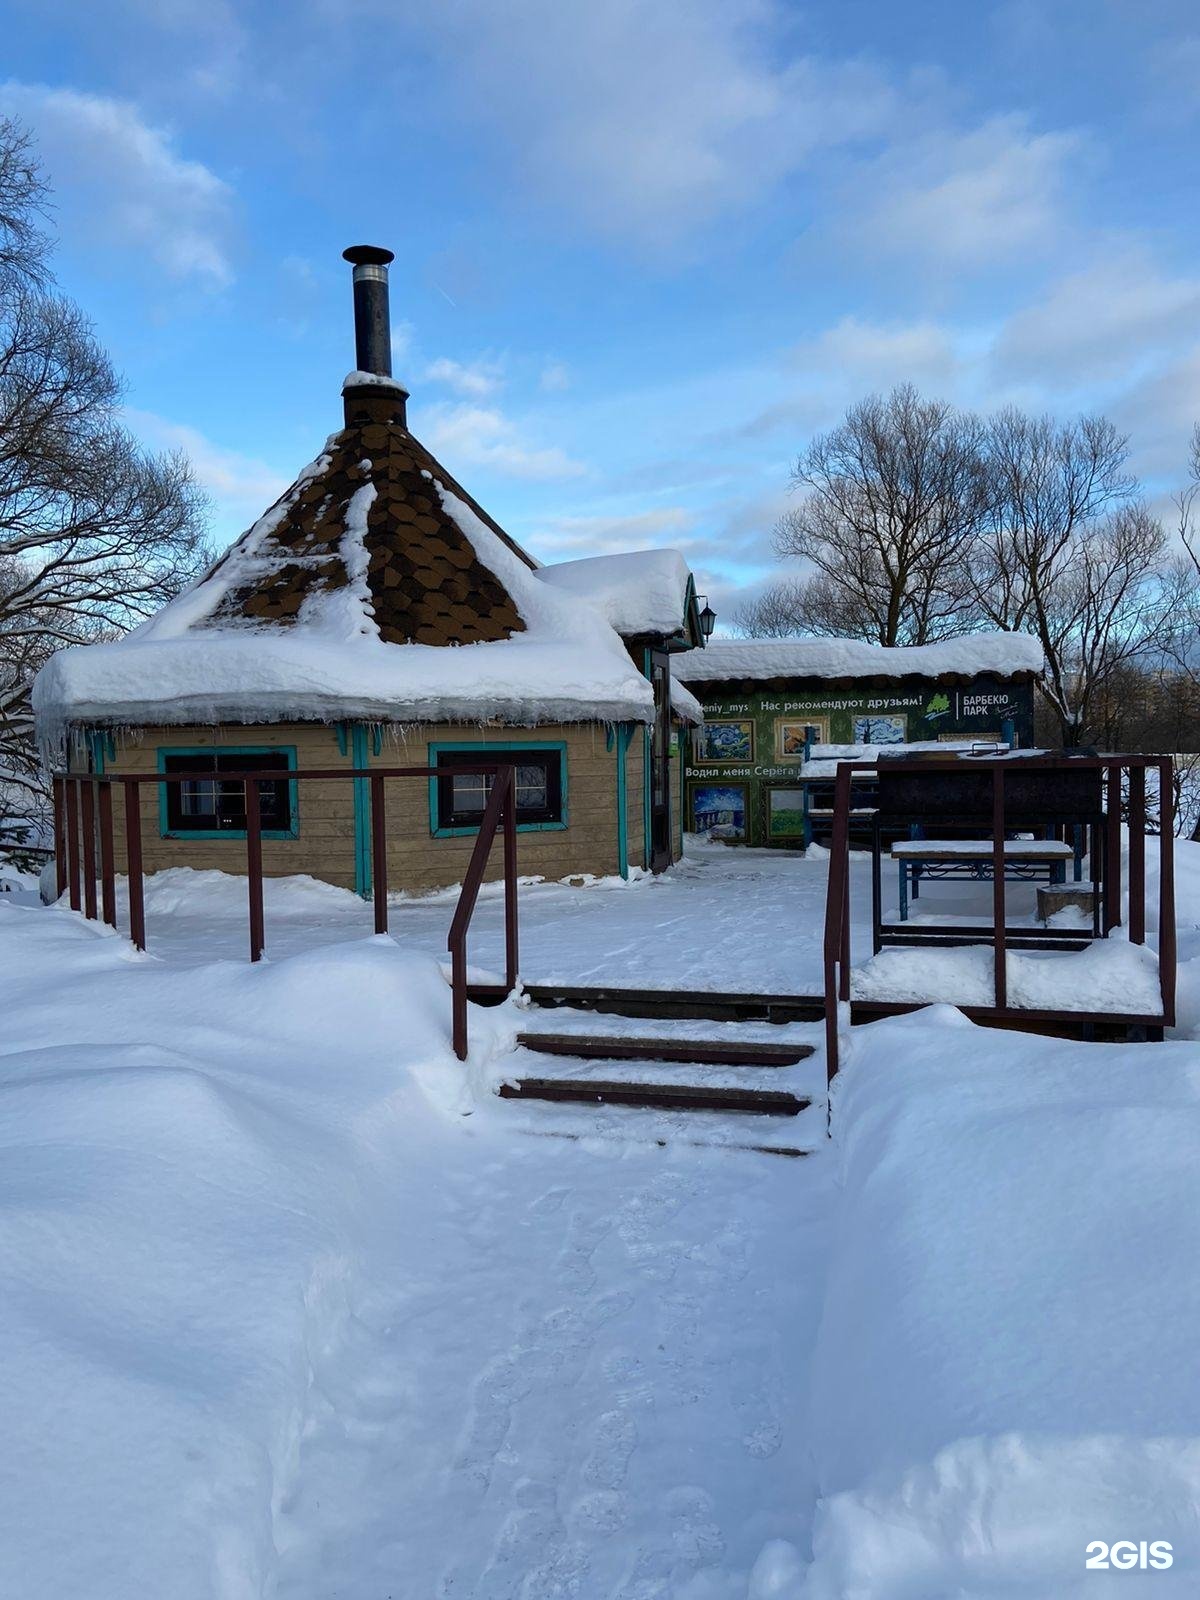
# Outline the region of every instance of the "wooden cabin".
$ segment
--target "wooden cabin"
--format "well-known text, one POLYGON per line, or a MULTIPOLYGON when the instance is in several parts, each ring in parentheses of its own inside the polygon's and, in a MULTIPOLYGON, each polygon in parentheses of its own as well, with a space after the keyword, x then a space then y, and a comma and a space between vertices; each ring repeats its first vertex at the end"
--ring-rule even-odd
POLYGON ((197 774, 195 782, 141 785, 144 868, 245 869, 245 788, 238 771, 278 771, 262 791, 263 862, 269 875, 307 874, 367 895, 372 884, 369 781, 288 779, 306 770, 428 765, 439 773, 432 781, 395 780, 386 813, 390 888, 422 893, 461 881, 492 780, 457 769, 500 757, 517 761, 519 871, 554 878, 663 870, 682 852, 682 730, 701 715, 695 699, 671 677, 675 657, 705 644, 692 576, 679 552, 658 550, 543 566, 504 531, 408 430, 405 389, 390 376, 386 250, 359 246, 345 254, 354 263, 357 366, 343 385, 344 425, 274 505, 187 591, 121 641, 63 650, 39 674, 33 694, 46 762, 57 770, 197 774))

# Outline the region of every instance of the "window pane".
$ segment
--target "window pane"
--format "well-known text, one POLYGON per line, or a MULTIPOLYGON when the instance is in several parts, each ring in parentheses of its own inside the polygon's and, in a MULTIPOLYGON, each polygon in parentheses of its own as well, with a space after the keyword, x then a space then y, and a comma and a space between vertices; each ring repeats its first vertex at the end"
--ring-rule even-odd
POLYGON ((491 781, 490 775, 482 774, 456 774, 452 780, 452 803, 454 812, 482 813, 486 806, 487 796, 490 791, 491 781))
POLYGON ((180 786, 181 794, 181 808, 184 815, 191 817, 203 816, 211 818, 216 810, 216 786, 212 780, 189 780, 180 786))
MULTIPOLYGON (((164 786, 168 827, 173 831, 227 831, 244 834, 246 823, 245 783, 231 774, 247 771, 286 771, 288 758, 281 752, 254 753, 216 749, 187 755, 169 755, 164 758, 165 773, 210 773, 214 768, 231 776, 223 780, 200 776, 187 779, 184 783, 164 786)), ((265 831, 288 832, 292 826, 291 787, 286 781, 262 780, 259 787, 261 823, 265 831)))
POLYGON ((544 809, 548 803, 548 773, 545 765, 521 765, 516 768, 516 786, 518 810, 522 808, 533 808, 544 809))

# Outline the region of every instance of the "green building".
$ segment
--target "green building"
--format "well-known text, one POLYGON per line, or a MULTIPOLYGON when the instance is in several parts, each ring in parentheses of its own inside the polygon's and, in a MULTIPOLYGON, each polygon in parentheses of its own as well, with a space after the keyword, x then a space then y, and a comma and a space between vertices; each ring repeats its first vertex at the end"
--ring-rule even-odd
MULTIPOLYGON (((688 830, 731 842, 797 848, 826 833, 837 759, 868 759, 877 747, 1006 743, 1025 748, 1033 743, 1033 686, 1044 665, 1040 644, 1027 634, 985 633, 933 645, 889 649, 849 640, 712 640, 707 650, 683 659, 675 671, 703 706, 705 721, 693 734, 684 758, 685 814, 688 830)), ((871 781, 856 782, 856 798, 869 807, 871 781)))

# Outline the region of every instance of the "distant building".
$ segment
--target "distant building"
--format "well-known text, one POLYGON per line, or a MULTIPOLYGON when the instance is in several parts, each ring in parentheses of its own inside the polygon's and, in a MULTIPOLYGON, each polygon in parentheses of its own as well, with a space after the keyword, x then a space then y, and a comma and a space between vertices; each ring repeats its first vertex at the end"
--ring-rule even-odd
MULTIPOLYGON (((740 843, 798 848, 827 831, 836 761, 851 755, 866 760, 879 746, 1012 741, 1023 747, 1033 743, 1033 684, 1045 665, 1038 642, 1024 634, 985 633, 930 646, 888 649, 850 640, 713 640, 705 651, 679 661, 676 671, 703 706, 704 720, 689 739, 685 770, 687 826, 692 831, 740 843)), ((869 802, 871 783, 868 779, 855 785, 863 805, 869 802)))

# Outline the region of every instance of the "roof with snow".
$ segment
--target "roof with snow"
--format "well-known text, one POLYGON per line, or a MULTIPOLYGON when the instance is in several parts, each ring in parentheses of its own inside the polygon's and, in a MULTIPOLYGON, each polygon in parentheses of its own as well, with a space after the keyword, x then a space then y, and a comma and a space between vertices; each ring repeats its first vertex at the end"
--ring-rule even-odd
POLYGON ((42 740, 54 740, 68 722, 99 724, 249 722, 289 720, 472 721, 494 718, 515 722, 652 719, 653 693, 603 612, 563 586, 545 582, 534 561, 461 488, 406 428, 403 389, 387 380, 362 381, 353 373, 346 389, 347 425, 265 515, 235 543, 201 581, 119 642, 63 650, 37 676, 33 700, 42 740))
POLYGON ((694 652, 677 660, 674 671, 689 685, 735 680, 780 680, 810 677, 829 679, 923 677, 1034 674, 1044 671, 1044 655, 1039 641, 1024 633, 983 632, 924 646, 888 648, 848 639, 712 640, 704 652, 694 652))
POLYGON ((652 549, 565 561, 540 568, 539 577, 561 591, 591 601, 623 637, 686 635, 696 594, 687 561, 677 549, 652 549))

